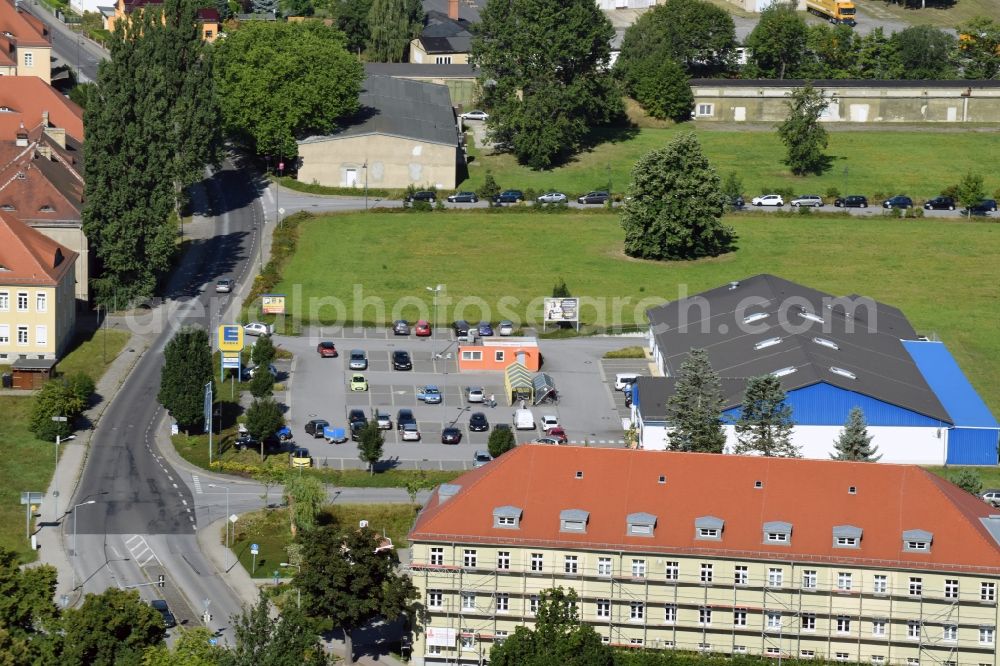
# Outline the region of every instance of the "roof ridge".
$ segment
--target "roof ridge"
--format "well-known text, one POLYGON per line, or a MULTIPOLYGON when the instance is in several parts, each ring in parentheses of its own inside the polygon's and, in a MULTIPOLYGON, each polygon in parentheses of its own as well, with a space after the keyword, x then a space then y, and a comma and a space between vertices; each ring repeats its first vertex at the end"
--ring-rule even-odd
POLYGON ((984 527, 980 521, 984 516, 975 514, 964 505, 956 501, 945 489, 956 489, 964 493, 968 492, 957 486, 947 479, 931 472, 921 467, 916 468, 944 499, 967 519, 969 525, 983 543, 994 548, 1000 545, 996 540, 987 537, 984 527))

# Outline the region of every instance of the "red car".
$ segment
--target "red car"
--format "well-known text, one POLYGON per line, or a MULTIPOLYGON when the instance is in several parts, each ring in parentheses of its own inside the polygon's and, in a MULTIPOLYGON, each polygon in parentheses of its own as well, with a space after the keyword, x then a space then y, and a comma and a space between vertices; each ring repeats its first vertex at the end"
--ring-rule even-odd
POLYGON ((546 436, 558 439, 560 443, 566 443, 568 439, 564 429, 561 427, 553 427, 546 430, 546 436))
POLYGON ((333 342, 329 341, 322 341, 317 346, 317 351, 320 356, 324 358, 333 358, 338 357, 338 352, 333 342))
POLYGON ((421 337, 426 337, 431 335, 431 327, 429 323, 425 320, 418 320, 415 325, 415 335, 421 337))

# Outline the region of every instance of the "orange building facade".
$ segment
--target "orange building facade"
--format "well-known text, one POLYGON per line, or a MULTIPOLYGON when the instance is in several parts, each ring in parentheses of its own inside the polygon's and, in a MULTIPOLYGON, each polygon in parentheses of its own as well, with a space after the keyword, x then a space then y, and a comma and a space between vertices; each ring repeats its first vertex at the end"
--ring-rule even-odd
POLYGON ((458 361, 460 370, 465 372, 488 371, 502 372, 513 363, 518 362, 531 372, 538 372, 541 360, 537 339, 533 337, 505 337, 503 338, 477 338, 476 342, 459 345, 458 361))

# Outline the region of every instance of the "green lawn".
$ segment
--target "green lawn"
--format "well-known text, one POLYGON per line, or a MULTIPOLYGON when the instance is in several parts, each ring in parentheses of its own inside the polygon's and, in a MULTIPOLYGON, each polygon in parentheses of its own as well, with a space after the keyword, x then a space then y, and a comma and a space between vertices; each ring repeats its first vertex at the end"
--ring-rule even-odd
POLYGON ((130 332, 116 329, 101 329, 95 332, 84 335, 77 340, 75 348, 57 364, 57 371, 65 375, 83 372, 90 376, 95 382, 103 375, 107 368, 121 352, 130 337, 130 332))
MULTIPOLYGON (((995 0, 962 0, 944 8, 931 7, 933 1, 928 1, 928 7, 924 9, 908 9, 899 4, 894 4, 880 0, 860 0, 858 4, 863 12, 869 7, 873 7, 881 14, 887 13, 898 19, 914 25, 929 25, 945 28, 954 28, 959 24, 977 16, 986 16, 996 18, 1000 13, 1000 4, 995 0)), ((859 16, 859 22, 865 21, 859 16)))
POLYGON ((765 271, 838 295, 860 293, 902 308, 918 332, 940 335, 991 407, 1000 414, 1000 336, 996 335, 996 292, 1000 279, 1000 224, 985 221, 864 219, 841 216, 748 214, 728 217, 740 236, 738 251, 716 259, 673 264, 632 260, 622 254, 622 233, 616 215, 602 213, 530 214, 474 212, 435 212, 420 214, 352 214, 317 218, 301 224, 301 240, 276 291, 289 295, 289 312, 299 312, 304 321, 334 323, 340 311, 349 321, 384 322, 397 318, 429 318, 434 310, 425 286, 443 282, 448 292, 440 301, 439 321, 520 318, 531 308, 537 321, 541 304, 531 301, 549 293, 561 277, 573 294, 586 298, 580 310, 584 323, 595 327, 642 322, 646 307, 678 297, 683 286, 691 294, 765 271), (358 252, 357 247, 375 236, 384 240, 376 251, 358 252), (487 306, 456 309, 462 300, 487 306), (422 310, 402 298, 421 299, 422 310), (356 293, 367 299, 363 310, 356 293))
POLYGON ((648 151, 665 146, 677 132, 695 130, 711 163, 722 176, 734 169, 741 176, 746 194, 754 195, 778 188, 790 188, 797 193, 825 194, 828 188, 836 188, 843 194, 884 195, 907 194, 918 200, 937 196, 943 188, 957 183, 962 174, 970 170, 983 174, 988 193, 1000 188, 1000 174, 993 166, 1000 152, 1000 132, 832 131, 827 154, 834 158, 832 168, 822 176, 794 177, 783 164, 784 148, 774 131, 718 131, 703 123, 695 129, 692 125, 662 129, 641 128, 633 137, 601 144, 562 167, 549 171, 533 171, 517 164, 515 159, 508 154, 480 156, 474 149, 475 158, 469 165, 469 179, 460 185, 460 189, 475 189, 482 183, 486 171, 491 170, 500 188, 531 189, 539 192, 554 188, 575 196, 591 189, 606 188, 609 182, 616 193, 626 191, 634 162, 648 151))

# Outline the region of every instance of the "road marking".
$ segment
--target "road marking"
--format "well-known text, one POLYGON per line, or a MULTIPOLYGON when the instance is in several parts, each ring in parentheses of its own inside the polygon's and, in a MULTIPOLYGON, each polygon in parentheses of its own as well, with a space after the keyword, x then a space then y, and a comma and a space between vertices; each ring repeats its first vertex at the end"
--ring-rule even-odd
POLYGON ((144 567, 151 562, 155 562, 159 565, 163 566, 156 554, 141 535, 135 535, 124 541, 132 558, 140 567, 144 567))
POLYGON ((196 492, 196 494, 203 494, 203 492, 199 476, 195 475, 192 475, 192 482, 196 492))

